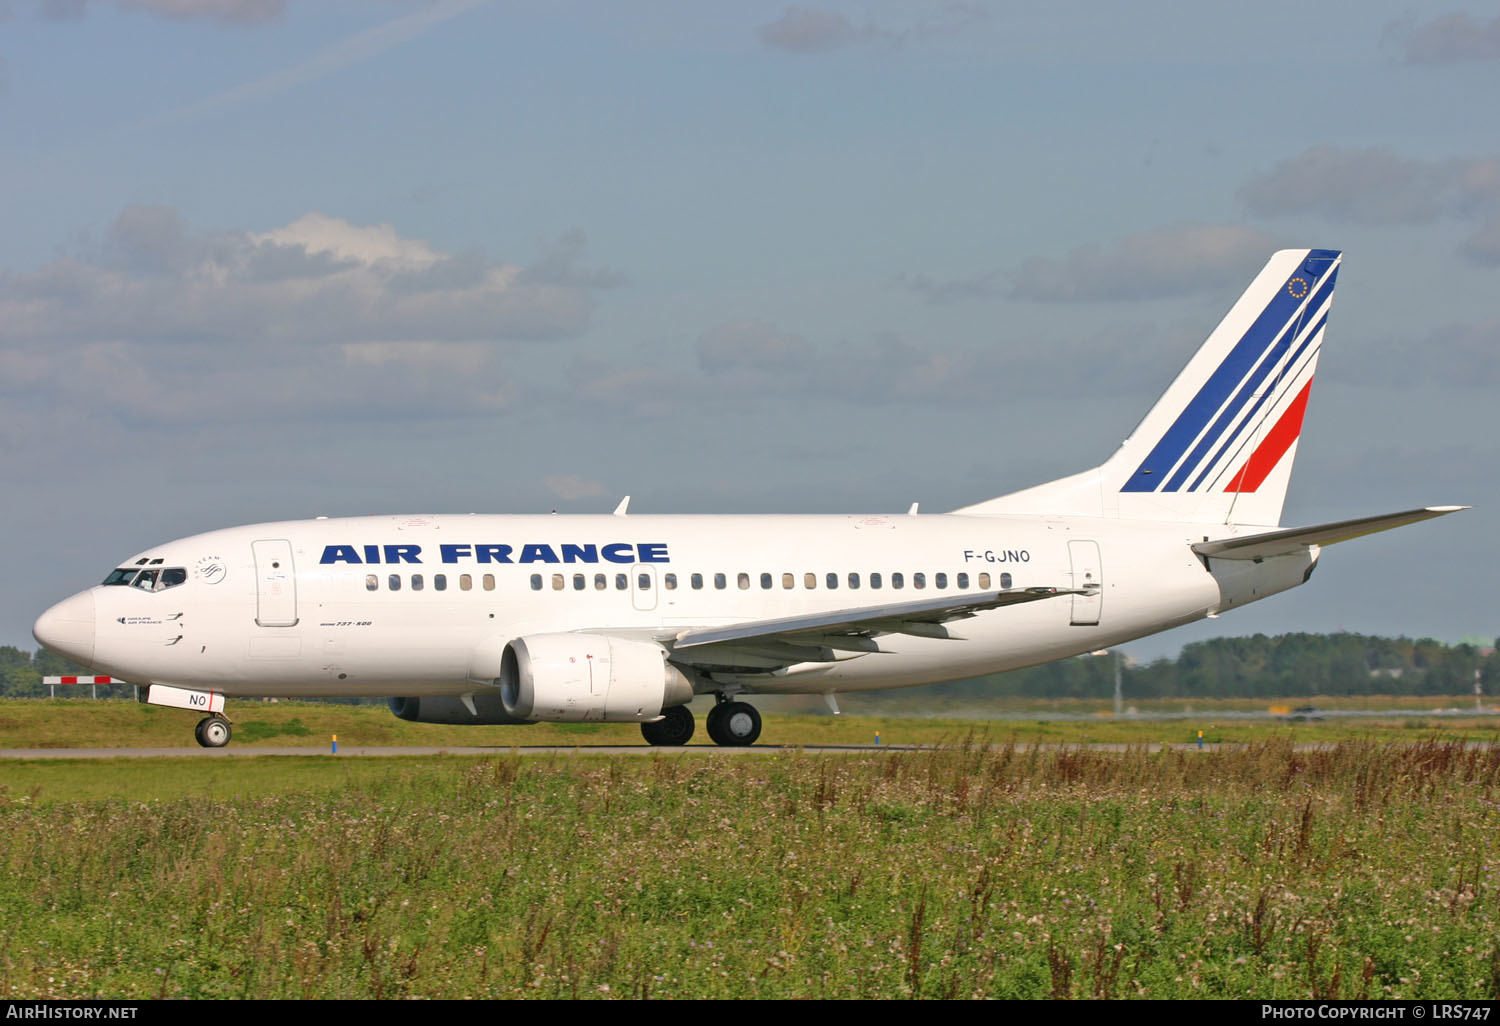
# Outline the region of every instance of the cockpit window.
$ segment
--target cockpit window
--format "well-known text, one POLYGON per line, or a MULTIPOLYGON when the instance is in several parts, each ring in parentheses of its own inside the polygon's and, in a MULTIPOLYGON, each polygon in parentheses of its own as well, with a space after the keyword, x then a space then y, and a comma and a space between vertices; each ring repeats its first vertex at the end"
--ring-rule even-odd
POLYGON ((132 586, 145 591, 162 591, 185 583, 188 576, 187 569, 181 567, 141 569, 134 567, 114 569, 103 582, 103 586, 132 586))

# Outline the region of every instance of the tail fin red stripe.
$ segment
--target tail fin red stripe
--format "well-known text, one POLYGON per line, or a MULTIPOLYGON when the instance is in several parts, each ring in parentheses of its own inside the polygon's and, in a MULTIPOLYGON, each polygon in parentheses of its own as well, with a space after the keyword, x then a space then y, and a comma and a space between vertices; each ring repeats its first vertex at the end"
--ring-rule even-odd
POLYGON ((1312 382, 1310 379, 1270 432, 1226 488, 1227 492, 1254 493, 1279 462, 1299 436, 1312 382))

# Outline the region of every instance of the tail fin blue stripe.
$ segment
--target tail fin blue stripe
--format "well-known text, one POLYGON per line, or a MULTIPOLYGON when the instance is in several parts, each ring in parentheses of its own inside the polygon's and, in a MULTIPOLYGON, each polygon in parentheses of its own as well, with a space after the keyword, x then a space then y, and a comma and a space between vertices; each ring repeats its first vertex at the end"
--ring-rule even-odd
MULTIPOLYGON (((1244 439, 1246 427, 1253 424, 1260 409, 1266 402, 1274 397, 1275 393, 1268 390, 1255 403, 1242 423, 1240 430, 1222 444, 1189 487, 1190 492, 1197 490, 1205 478, 1220 462, 1226 451, 1235 443, 1244 439)), ((1296 366, 1309 346, 1323 332, 1327 318, 1326 311, 1311 332, 1307 333, 1301 345, 1286 363, 1285 369, 1288 373, 1296 366)))
POLYGON ((1303 266, 1286 279, 1248 330, 1120 490, 1127 492, 1148 492, 1156 490, 1163 480, 1162 476, 1174 466, 1238 385, 1277 339, 1304 302, 1305 296, 1295 296, 1289 286, 1295 277, 1316 277, 1327 272, 1327 266, 1318 267, 1319 262, 1337 257, 1337 251, 1318 251, 1314 250, 1303 266))
MULTIPOLYGON (((1315 316, 1327 302, 1337 276, 1336 269, 1320 286, 1299 316, 1294 317, 1292 324, 1270 348, 1257 368, 1165 487, 1163 491, 1178 491, 1195 468, 1200 470, 1198 476, 1188 489, 1195 490, 1217 458, 1202 466, 1201 461, 1211 447, 1220 441, 1234 419, 1280 362, 1280 358, 1295 342, 1307 318, 1315 316)), ((1254 408, 1229 438, 1223 440, 1219 453, 1253 421, 1254 408)), ((1262 402, 1253 404, 1257 409, 1262 402)))

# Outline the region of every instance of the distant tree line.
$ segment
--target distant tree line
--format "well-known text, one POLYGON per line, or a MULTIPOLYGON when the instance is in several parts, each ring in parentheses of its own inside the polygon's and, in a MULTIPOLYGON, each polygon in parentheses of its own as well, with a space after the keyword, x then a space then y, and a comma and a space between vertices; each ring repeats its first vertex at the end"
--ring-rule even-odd
MULTIPOLYGON (((91 670, 79 666, 45 649, 39 649, 34 653, 11 646, 0 646, 0 697, 34 697, 48 695, 48 687, 41 682, 44 676, 92 674, 91 670)), ((134 693, 129 686, 100 687, 99 695, 131 697, 134 693)), ((65 692, 60 690, 59 695, 79 696, 79 689, 70 686, 65 692)))
MULTIPOLYGON (((1346 633, 1227 637, 1189 643, 1174 659, 1162 658, 1147 664, 1121 665, 1122 690, 1127 699, 1180 697, 1291 698, 1318 695, 1452 695, 1472 693, 1477 669, 1485 695, 1494 696, 1500 691, 1500 657, 1495 650, 1464 643, 1451 645, 1432 639, 1389 638, 1346 633)), ((1009 695, 1033 697, 1109 698, 1114 690, 1115 658, 1109 655, 1080 657, 976 680, 936 686, 930 691, 955 697, 1009 695)))
MULTIPOLYGON (((1390 638, 1340 633, 1215 638, 1186 645, 1175 659, 1162 658, 1147 664, 1121 666, 1122 689, 1127 698, 1183 697, 1290 698, 1318 695, 1454 695, 1471 693, 1478 670, 1485 695, 1500 694, 1500 653, 1465 643, 1450 645, 1431 639, 1390 638)), ((1024 670, 930 687, 927 692, 959 698, 1007 695, 1031 697, 1109 698, 1114 690, 1115 659, 1110 655, 1068 659, 1024 670)), ((43 676, 90 673, 42 648, 34 654, 9 645, 0 647, 0 697, 37 697, 49 694, 43 676)), ((99 688, 100 695, 131 697, 131 687, 99 688)), ((82 696, 82 689, 68 688, 67 695, 82 696)))

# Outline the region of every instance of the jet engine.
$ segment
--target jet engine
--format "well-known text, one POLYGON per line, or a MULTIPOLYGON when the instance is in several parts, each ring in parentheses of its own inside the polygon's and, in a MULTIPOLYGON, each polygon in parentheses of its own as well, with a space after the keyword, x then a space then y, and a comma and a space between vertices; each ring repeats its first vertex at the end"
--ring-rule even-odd
POLYGON ((694 697, 691 679, 667 660, 666 650, 659 644, 584 633, 533 634, 512 640, 502 651, 498 680, 500 702, 506 714, 518 720, 640 722, 657 721, 663 708, 685 704, 694 697))
POLYGON ((387 703, 392 713, 399 718, 413 722, 476 725, 523 725, 534 721, 515 718, 506 713, 497 694, 490 690, 477 692, 465 698, 454 696, 394 697, 387 703))

